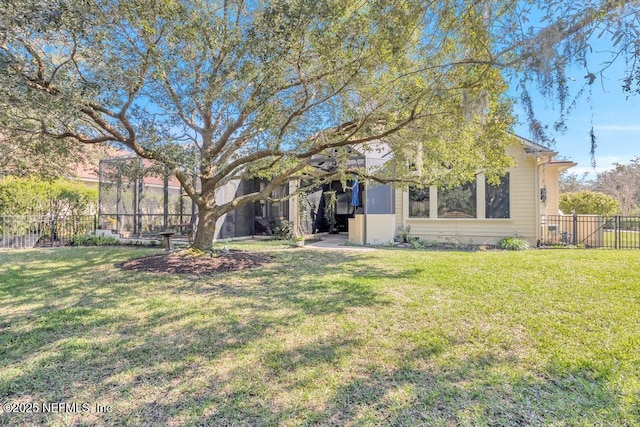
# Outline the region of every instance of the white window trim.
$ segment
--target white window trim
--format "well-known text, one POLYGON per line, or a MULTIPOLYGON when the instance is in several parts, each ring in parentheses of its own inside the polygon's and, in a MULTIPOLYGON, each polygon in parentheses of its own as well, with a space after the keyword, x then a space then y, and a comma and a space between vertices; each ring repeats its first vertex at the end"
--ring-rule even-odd
MULTIPOLYGON (((413 217, 409 216, 409 189, 403 190, 403 201, 402 205, 403 217, 403 222, 410 221, 451 221, 456 222, 477 221, 502 222, 509 223, 513 222, 510 209, 510 218, 486 218, 486 178, 483 172, 476 175, 476 218, 441 218, 437 216, 438 209, 437 186, 430 186, 429 201, 429 217, 413 217)), ((512 206, 511 180, 509 182, 509 205, 512 206)))

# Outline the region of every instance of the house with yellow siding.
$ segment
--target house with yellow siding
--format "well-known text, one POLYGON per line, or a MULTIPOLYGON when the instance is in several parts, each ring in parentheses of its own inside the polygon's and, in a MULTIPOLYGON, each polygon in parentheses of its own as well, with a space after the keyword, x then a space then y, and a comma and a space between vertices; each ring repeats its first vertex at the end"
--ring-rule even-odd
MULTIPOLYGON (((356 243, 379 244, 392 241, 400 229, 410 229, 410 235, 424 240, 481 244, 494 244, 504 237, 518 235, 535 245, 541 238, 543 215, 559 215, 558 181, 560 172, 577 165, 573 162, 555 159, 557 152, 519 137, 519 142, 508 148, 507 153, 516 161, 498 185, 489 184, 481 172, 474 181, 451 189, 432 187, 424 189, 398 189, 388 186, 387 197, 392 201, 387 211, 367 209, 374 199, 372 194, 365 195, 364 209, 349 220, 349 240, 356 243)), ((376 195, 385 194, 384 189, 376 189, 376 195)))
MULTIPOLYGON (((216 238, 228 238, 268 234, 284 219, 292 221, 297 231, 306 234, 334 231, 344 233, 350 242, 362 244, 382 244, 393 241, 400 229, 410 229, 410 235, 429 241, 494 244, 504 237, 518 235, 535 244, 541 238, 543 227, 553 227, 559 234, 566 228, 566 224, 546 224, 544 216, 559 214, 558 179, 561 172, 575 165, 575 163, 556 159, 557 152, 520 137, 506 152, 516 161, 498 185, 490 185, 480 172, 474 181, 452 189, 432 187, 424 189, 402 189, 387 185, 368 185, 362 182, 358 191, 358 206, 352 206, 354 182, 349 182, 346 188, 337 180, 305 196, 308 206, 301 208, 301 199, 267 200, 244 206, 220 218, 216 238), (329 196, 336 197, 332 207, 328 206, 329 196)), ((219 189, 215 196, 223 202, 256 189, 263 184, 258 180, 236 180, 219 189)), ((358 167, 373 168, 387 161, 388 157, 384 149, 372 150, 366 155, 353 154, 358 167)), ((119 216, 115 208, 108 210, 106 189, 101 196, 101 216, 119 216)), ((162 179, 145 178, 145 194, 162 186, 162 179)), ((330 156, 318 156, 316 167, 335 167, 330 156)), ((180 195, 173 178, 167 183, 180 195)), ((290 188, 277 190, 283 193, 295 191, 295 183, 290 188)), ((154 212, 159 219, 163 213, 154 212)), ((146 212, 144 218, 153 216, 146 212)), ((283 196, 274 194, 274 199, 283 196)))

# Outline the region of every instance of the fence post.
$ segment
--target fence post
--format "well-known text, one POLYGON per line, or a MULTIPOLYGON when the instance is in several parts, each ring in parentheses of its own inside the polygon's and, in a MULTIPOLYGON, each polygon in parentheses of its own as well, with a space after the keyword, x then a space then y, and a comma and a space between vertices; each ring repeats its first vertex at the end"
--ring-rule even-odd
POLYGON ((93 219, 93 235, 95 236, 97 231, 98 215, 96 214, 94 214, 93 219))
POLYGON ((619 249, 624 249, 626 246, 624 241, 623 240, 623 218, 620 214, 619 217, 618 228, 618 232, 619 238, 618 236, 619 249))
POLYGON ((50 235, 51 243, 51 247, 55 246, 54 245, 55 231, 55 217, 52 217, 50 222, 51 228, 51 237, 50 235))
POLYGON ((575 213, 573 213, 573 240, 572 244, 575 245, 577 244, 578 224, 578 215, 575 213))
POLYGON ((618 233, 620 222, 620 216, 616 214, 614 222, 614 247, 615 249, 619 249, 619 238, 618 233))

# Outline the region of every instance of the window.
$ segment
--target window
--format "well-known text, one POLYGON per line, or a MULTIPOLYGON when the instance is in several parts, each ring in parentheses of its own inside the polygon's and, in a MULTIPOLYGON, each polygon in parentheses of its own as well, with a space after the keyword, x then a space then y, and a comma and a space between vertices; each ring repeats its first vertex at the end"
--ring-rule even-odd
POLYGON ((409 190, 409 217, 425 218, 429 218, 429 188, 420 189, 411 187, 409 190))
POLYGON ((392 186, 388 184, 384 185, 374 185, 367 187, 367 190, 365 194, 368 214, 391 214, 395 213, 394 191, 392 186))
POLYGON ((351 192, 343 192, 337 194, 336 199, 336 214, 341 215, 347 215, 351 213, 352 209, 350 205, 352 199, 351 192))
POLYGON ((476 218, 476 180, 450 189, 438 189, 438 218, 476 218))
POLYGON ((509 186, 509 174, 506 174, 501 180, 498 185, 492 185, 487 182, 486 184, 485 199, 485 204, 486 210, 485 212, 486 218, 510 218, 509 186))

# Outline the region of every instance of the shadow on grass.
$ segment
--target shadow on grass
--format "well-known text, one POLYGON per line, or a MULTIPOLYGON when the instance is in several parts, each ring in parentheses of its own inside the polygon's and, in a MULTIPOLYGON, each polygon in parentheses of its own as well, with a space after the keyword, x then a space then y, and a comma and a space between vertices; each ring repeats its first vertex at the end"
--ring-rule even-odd
MULTIPOLYGON (((454 366, 436 369, 410 367, 415 360, 407 358, 403 367, 391 369, 378 366, 337 387, 321 412, 304 407, 274 413, 274 405, 266 409, 260 404, 269 393, 258 385, 243 390, 241 410, 236 405, 241 402, 232 400, 217 413, 202 421, 210 425, 241 422, 245 420, 260 420, 259 424, 278 423, 289 419, 300 425, 484 425, 496 426, 517 425, 579 425, 615 424, 626 416, 616 411, 621 402, 604 379, 593 379, 590 371, 570 370, 556 376, 528 377, 518 376, 506 378, 495 373, 504 365, 513 362, 494 355, 483 355, 466 357, 454 366)), ((311 349, 274 355, 279 362, 275 371, 278 375, 305 376, 304 367, 333 363, 351 350, 356 343, 341 342, 338 351, 332 347, 327 348, 320 344, 311 349)), ((292 387, 300 393, 309 386, 309 381, 292 382, 292 387)))
POLYGON ((188 283, 174 288, 175 293, 193 292, 207 298, 235 298, 235 307, 257 311, 266 311, 286 308, 312 315, 320 315, 332 313, 340 313, 351 307, 382 305, 389 303, 368 281, 397 278, 397 272, 384 266, 374 267, 369 264, 360 265, 361 255, 290 250, 276 253, 276 261, 258 268, 232 273, 224 273, 188 283))
POLYGON ((500 353, 467 354, 454 350, 463 343, 436 335, 417 344, 398 338, 379 356, 375 333, 352 336, 338 326, 347 320, 363 330, 394 319, 374 319, 371 324, 357 324, 363 317, 349 318, 353 314, 384 312, 394 302, 381 291, 380 284, 400 277, 410 279, 424 273, 417 267, 399 272, 370 255, 307 251, 274 251, 275 262, 259 269, 195 278, 124 272, 112 264, 140 253, 98 250, 60 253, 63 264, 57 269, 46 254, 32 254, 0 276, 9 278, 0 287, 4 297, 0 317, 0 401, 87 402, 113 405, 112 413, 54 415, 4 414, 1 423, 20 425, 48 422, 55 425, 90 423, 125 425, 273 425, 282 424, 491 425, 606 424, 630 415, 619 413, 622 404, 605 377, 596 377, 586 368, 515 369, 521 361, 500 353))
POLYGON ((609 385, 602 379, 593 381, 588 372, 578 370, 565 372, 557 377, 526 378, 519 376, 507 378, 496 373, 501 367, 513 363, 495 355, 484 355, 468 356, 449 368, 416 369, 410 367, 415 360, 407 359, 405 367, 388 370, 375 370, 338 388, 325 411, 311 415, 306 421, 324 423, 328 422, 345 425, 377 423, 383 420, 384 425, 555 425, 609 422, 617 420, 617 414, 609 412, 621 403, 609 390, 609 385))
POLYGON ((122 276, 108 266, 113 259, 129 259, 151 251, 136 249, 124 250, 120 248, 57 248, 37 251, 9 252, 2 254, 2 264, 0 264, 0 291, 16 299, 18 303, 30 302, 43 300, 48 301, 65 296, 66 292, 82 290, 82 285, 89 285, 98 283, 107 284, 119 280, 122 276))
MULTIPOLYGON (((263 369, 247 367, 231 373, 232 380, 223 380, 211 388, 213 392, 203 406, 214 410, 204 411, 192 422, 202 425, 224 425, 247 424, 267 425, 285 423, 300 425, 484 425, 496 426, 517 425, 614 425, 620 420, 629 419, 629 415, 618 412, 621 403, 604 378, 594 379, 589 371, 575 369, 552 375, 549 369, 539 376, 521 375, 507 377, 498 373, 515 361, 492 354, 471 355, 445 367, 424 367, 430 361, 422 357, 413 360, 411 353, 407 354, 402 366, 389 369, 382 366, 372 366, 356 375, 340 371, 360 344, 356 341, 336 338, 333 343, 319 342, 291 350, 268 352, 263 356, 268 360, 263 369), (313 395, 321 400, 324 394, 321 390, 310 391, 327 383, 318 370, 343 380, 331 393, 326 402, 305 401, 305 394, 313 395), (283 406, 292 395, 303 402, 283 406), (322 406, 321 410, 314 410, 313 406, 322 406)), ((176 410, 175 406, 165 409, 164 414, 176 410)), ((204 398, 191 396, 192 402, 204 398)))
MULTIPOLYGON (((121 397, 151 387, 156 400, 176 382, 182 384, 189 378, 197 378, 194 368, 274 337, 280 329, 290 327, 305 318, 337 314, 351 307, 373 306, 384 303, 372 288, 357 281, 357 271, 347 272, 328 282, 320 279, 323 269, 339 269, 342 263, 354 261, 352 257, 286 253, 277 254, 277 262, 262 269, 196 279, 128 272, 113 268, 114 261, 135 257, 140 253, 100 249, 80 251, 64 250, 54 253, 29 253, 23 261, 18 254, 8 271, 0 270, 0 276, 7 278, 0 290, 7 297, 2 304, 6 309, 0 317, 0 368, 5 371, 0 376, 0 399, 17 400, 36 397, 40 401, 76 401, 80 398, 93 402, 120 401, 121 397)), ((150 416, 153 423, 181 410, 181 404, 168 405, 158 414, 160 402, 144 404, 129 403, 110 421, 117 422, 138 422, 150 416)), ((17 425, 30 419, 26 416, 11 416, 17 425)), ((341 346, 337 341, 326 354, 327 359, 341 346)), ((310 356, 308 352, 302 355, 304 361, 310 356)), ((234 387, 232 394, 242 393, 234 387)), ((204 365, 195 369, 210 369, 204 365)))

